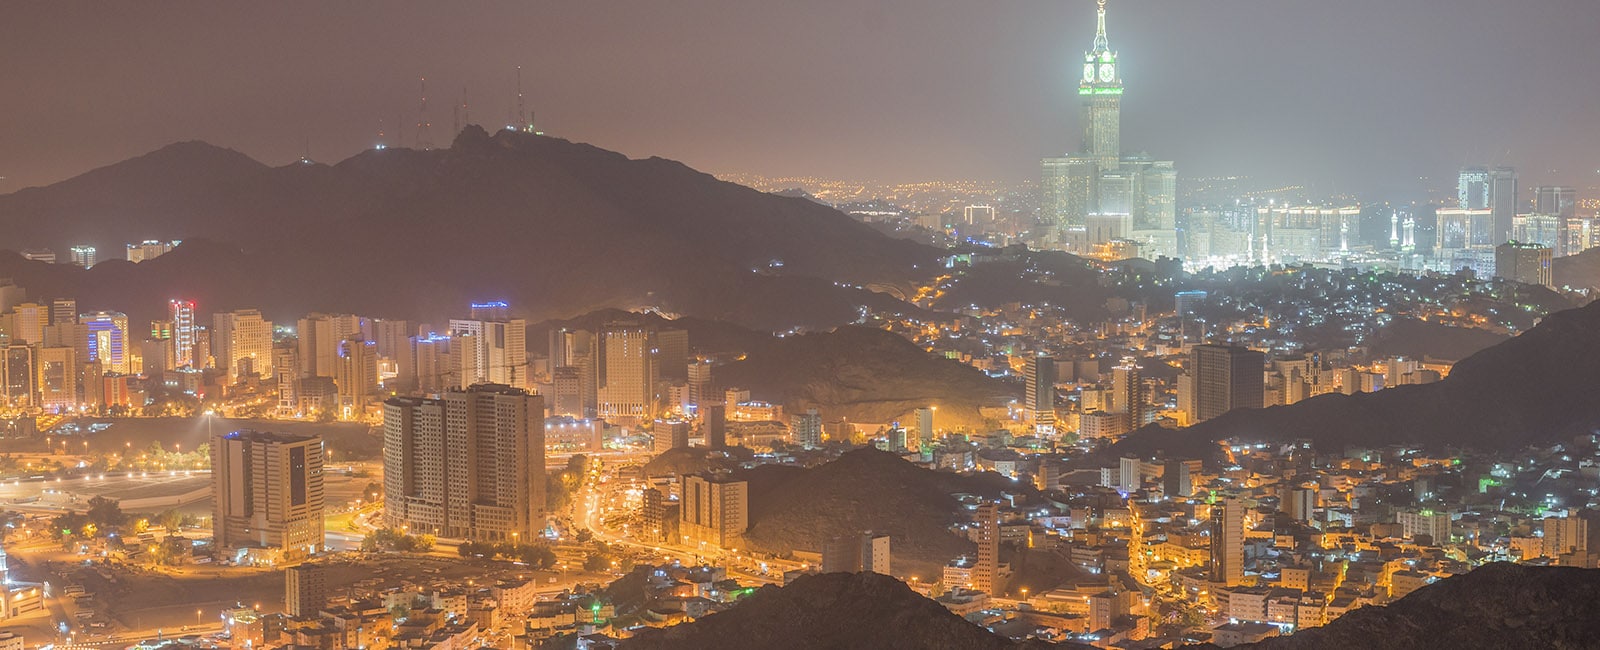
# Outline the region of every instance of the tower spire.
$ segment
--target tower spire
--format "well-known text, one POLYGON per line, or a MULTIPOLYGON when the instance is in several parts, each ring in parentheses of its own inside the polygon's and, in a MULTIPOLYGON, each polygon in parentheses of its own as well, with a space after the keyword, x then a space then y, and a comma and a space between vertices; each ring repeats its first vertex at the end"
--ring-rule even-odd
POLYGON ((1098 23, 1096 36, 1094 42, 1094 52, 1104 52, 1109 50, 1108 40, 1106 30, 1106 6, 1107 0, 1097 0, 1098 7, 1097 14, 1098 23))

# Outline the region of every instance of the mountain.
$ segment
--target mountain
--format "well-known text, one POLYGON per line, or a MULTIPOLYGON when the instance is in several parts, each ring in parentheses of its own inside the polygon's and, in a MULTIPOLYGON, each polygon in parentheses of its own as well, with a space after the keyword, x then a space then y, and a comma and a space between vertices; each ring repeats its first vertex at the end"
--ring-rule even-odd
POLYGON ((658 329, 681 329, 688 332, 691 351, 733 361, 713 368, 713 389, 736 387, 751 389, 753 398, 786 405, 791 413, 817 407, 826 419, 866 423, 908 422, 917 408, 938 405, 937 422, 940 427, 977 429, 986 426, 978 408, 1003 405, 1018 396, 1016 387, 988 376, 970 366, 934 356, 894 333, 874 328, 849 326, 798 335, 776 336, 723 322, 691 317, 667 318, 655 313, 640 313, 609 309, 567 319, 538 323, 529 328, 528 336, 538 351, 551 330, 563 328, 597 331, 611 321, 630 321, 658 329))
POLYGON ((712 614, 692 623, 642 631, 621 645, 624 650, 697 650, 715 648, 761 648, 767 650, 814 650, 871 648, 963 650, 995 650, 1054 647, 1088 647, 1014 643, 960 617, 893 578, 873 573, 833 573, 804 576, 784 587, 764 586, 729 610, 712 614))
MULTIPOLYGON (((1386 650, 1542 648, 1572 650, 1600 647, 1600 570, 1491 564, 1425 587, 1389 605, 1360 608, 1326 625, 1236 648, 1252 650, 1340 650, 1351 648, 1386 650)), ((690 623, 662 629, 644 630, 621 645, 626 650, 672 650, 696 648, 795 648, 1007 649, 1084 648, 1076 644, 1016 643, 966 621, 894 579, 872 573, 850 574, 837 573, 805 576, 784 587, 765 586, 734 607, 690 623)), ((1217 646, 1184 646, 1201 650, 1217 646)))
POLYGON ((1533 567, 1502 563, 1485 565, 1470 572, 1425 587, 1387 606, 1360 608, 1322 627, 1303 630, 1289 636, 1240 647, 1255 650, 1331 650, 1349 648, 1392 650, 1447 648, 1454 650, 1496 650, 1506 648, 1580 649, 1600 647, 1600 570, 1559 567, 1533 567))
POLYGON ((762 346, 749 349, 745 358, 712 371, 717 385, 749 388, 754 398, 785 404, 791 413, 815 407, 829 420, 840 418, 867 423, 908 422, 915 409, 936 406, 938 427, 984 427, 979 407, 1000 406, 1020 396, 1017 388, 994 379, 965 364, 933 356, 897 334, 873 328, 847 326, 828 331, 776 338, 762 346))
POLYGON ((1213 441, 1234 437, 1286 441, 1309 437, 1319 449, 1337 450, 1347 445, 1379 446, 1398 443, 1513 451, 1529 445, 1555 442, 1600 429, 1600 401, 1592 398, 1600 386, 1600 301, 1583 307, 1551 314, 1531 330, 1460 360, 1446 378, 1433 384, 1394 387, 1371 393, 1322 395, 1289 406, 1237 410, 1179 431, 1147 426, 1113 447, 1111 451, 1139 453, 1163 449, 1173 453, 1203 455, 1217 451, 1213 441))
MULTIPOLYGON (((235 152, 196 142, 178 144, 59 183, 0 196, 0 225, 9 247, 51 247, 64 253, 69 244, 92 243, 108 258, 119 257, 124 243, 149 239, 211 240, 239 251, 226 259, 186 259, 175 274, 193 278, 246 267, 254 280, 202 310, 257 307, 278 319, 315 310, 352 311, 380 316, 437 319, 461 312, 470 300, 507 299, 528 319, 561 318, 609 307, 648 308, 740 323, 764 331, 852 322, 863 305, 893 311, 905 303, 851 286, 902 286, 931 272, 941 250, 885 237, 836 210, 801 199, 780 197, 724 182, 663 158, 635 160, 599 148, 549 137, 468 127, 448 150, 369 150, 332 166, 306 162, 271 169, 235 152)), ((181 290, 141 264, 118 272, 141 290, 124 299, 159 304, 181 290)), ((93 291, 89 275, 62 278, 67 296, 93 291)), ((0 260, 0 274, 21 275, 16 259, 0 260)), ((138 304, 97 304, 92 307, 138 312, 138 304)))
POLYGON ((847 453, 832 462, 810 468, 774 465, 761 466, 738 475, 749 484, 749 524, 745 542, 754 550, 780 554, 796 551, 820 552, 828 540, 869 530, 890 535, 893 570, 896 574, 930 579, 949 560, 976 552, 974 543, 950 531, 951 526, 971 519, 954 495, 965 493, 994 499, 1007 492, 1037 499, 1041 497, 1029 484, 1015 482, 993 473, 968 476, 920 468, 889 452, 864 447, 847 453))

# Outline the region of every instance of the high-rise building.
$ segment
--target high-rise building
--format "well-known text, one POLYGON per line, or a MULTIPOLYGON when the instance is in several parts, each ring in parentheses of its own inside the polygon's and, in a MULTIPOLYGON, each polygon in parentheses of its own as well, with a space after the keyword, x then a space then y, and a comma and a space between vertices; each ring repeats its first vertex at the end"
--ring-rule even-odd
POLYGON ((215 544, 220 549, 231 550, 249 548, 267 549, 284 559, 302 558, 324 549, 323 440, 319 437, 243 430, 216 434, 211 442, 214 511, 213 526, 215 544))
POLYGON ((1543 553, 1545 557, 1558 558, 1566 554, 1587 552, 1588 534, 1588 521, 1575 513, 1567 513, 1566 517, 1546 517, 1542 522, 1543 544, 1543 553))
POLYGON ((584 416, 582 382, 582 373, 580 368, 568 366, 561 366, 553 369, 551 373, 552 381, 551 395, 552 399, 551 408, 553 414, 571 416, 580 418, 584 416))
POLYGON ((31 408, 34 404, 36 375, 33 348, 25 345, 11 345, 0 349, 0 407, 31 408))
POLYGON ((181 242, 176 240, 165 242, 154 240, 146 240, 137 244, 130 243, 126 245, 126 257, 127 261, 136 263, 150 260, 165 254, 178 246, 181 242))
POLYGON ((356 420, 361 418, 378 390, 376 347, 374 343, 363 339, 357 333, 340 344, 337 374, 334 379, 337 386, 340 418, 346 420, 356 420))
POLYGON ((195 302, 191 300, 182 300, 174 299, 169 302, 169 320, 171 324, 174 369, 187 367, 198 368, 204 365, 203 360, 197 358, 197 323, 195 317, 195 302))
POLYGON ((1237 408, 1263 408, 1265 399, 1264 374, 1265 355, 1260 352, 1237 346, 1207 344, 1194 347, 1191 354, 1189 373, 1192 377, 1193 387, 1191 423, 1205 421, 1237 408))
POLYGON ((726 404, 722 402, 710 402, 702 406, 699 412, 702 419, 703 434, 706 446, 711 449, 723 449, 727 447, 726 430, 726 404))
POLYGON ((523 319, 509 319, 509 306, 505 302, 473 303, 471 307, 472 319, 450 319, 449 332, 459 338, 470 336, 470 341, 463 340, 464 349, 458 354, 471 355, 471 363, 462 367, 470 368, 472 375, 462 378, 463 385, 482 383, 493 383, 525 388, 530 386, 527 357, 526 323, 523 319))
POLYGON ((838 537, 828 540, 823 547, 820 571, 824 573, 844 572, 848 573, 869 572, 890 575, 891 566, 890 549, 890 536, 886 534, 866 532, 859 535, 851 535, 838 537))
POLYGON ((278 397, 275 412, 276 416, 282 418, 298 417, 301 413, 298 394, 298 383, 301 379, 299 371, 298 354, 298 345, 292 342, 273 347, 273 361, 278 397))
POLYGON ((821 447, 822 441, 822 419, 817 409, 813 408, 801 413, 791 415, 791 433, 795 443, 800 445, 807 449, 816 449, 821 447))
POLYGON ((87 269, 93 266, 97 263, 97 252, 95 247, 87 245, 75 245, 70 248, 70 263, 87 269))
POLYGON ((743 535, 748 526, 748 486, 747 482, 716 475, 696 474, 680 476, 681 512, 680 531, 685 544, 691 546, 700 545, 720 549, 729 549, 742 547, 743 535))
POLYGON ((128 318, 124 313, 103 311, 78 315, 78 320, 81 325, 80 333, 83 338, 83 345, 79 347, 79 359, 83 362, 96 362, 101 364, 106 372, 127 374, 131 371, 130 359, 132 350, 128 340, 128 318))
POLYGON ((402 390, 415 389, 417 377, 415 352, 411 339, 412 334, 409 321, 398 319, 377 319, 372 322, 374 336, 375 350, 381 365, 389 368, 393 375, 385 382, 386 386, 392 385, 402 390))
POLYGON ((671 541, 667 534, 668 528, 667 506, 665 496, 659 488, 647 487, 642 491, 642 507, 641 512, 642 526, 641 535, 647 542, 656 543, 671 541))
POLYGON ((598 416, 607 420, 642 421, 653 416, 652 349, 648 330, 633 323, 615 323, 603 328, 599 338, 600 373, 598 380, 598 416))
POLYGON ((31 261, 35 261, 52 264, 57 261, 56 253, 50 249, 23 249, 20 253, 25 260, 31 261))
POLYGON ((1073 248, 1069 231, 1073 227, 1082 228, 1086 222, 1087 216, 1098 209, 1097 183, 1100 169, 1092 158, 1082 155, 1046 158, 1041 161, 1041 219, 1052 231, 1053 243, 1060 247, 1073 248))
POLYGON ((314 313, 298 320, 297 329, 302 376, 334 378, 338 374, 340 365, 340 347, 345 340, 362 332, 361 320, 358 316, 346 314, 336 315, 314 313))
POLYGON ((1127 414, 1130 429, 1135 429, 1154 421, 1155 410, 1150 408, 1146 390, 1140 370, 1135 360, 1131 358, 1125 358, 1113 371, 1110 412, 1127 414))
POLYGON ((1458 207, 1465 210, 1489 210, 1491 215, 1488 236, 1482 244, 1492 247, 1511 240, 1513 223, 1517 208, 1517 173, 1513 168, 1497 167, 1492 169, 1481 167, 1474 167, 1461 170, 1458 181, 1458 207))
POLYGON ((16 284, 12 278, 0 278, 0 314, 8 313, 16 306, 23 303, 27 297, 24 289, 16 284))
POLYGON ((441 399, 393 397, 384 404, 384 519, 392 526, 406 526, 413 532, 486 541, 513 542, 530 540, 544 528, 545 482, 544 406, 542 397, 511 386, 486 384, 447 391, 441 399))
POLYGON ((11 320, 13 327, 11 334, 11 343, 16 344, 34 345, 45 343, 45 330, 50 324, 50 309, 39 304, 29 302, 19 304, 14 307, 11 320))
POLYGON ((686 372, 690 406, 697 408, 702 404, 715 399, 711 394, 712 374, 712 366, 709 360, 696 360, 687 363, 686 372))
POLYGON ((1120 161, 1120 104, 1123 88, 1116 64, 1116 53, 1109 48, 1106 30, 1106 1, 1099 0, 1097 16, 1097 30, 1092 49, 1084 54, 1083 74, 1078 88, 1083 105, 1081 149, 1086 156, 1094 160, 1101 170, 1115 169, 1120 161))
POLYGON ((936 407, 917 408, 914 414, 915 427, 912 433, 917 441, 915 447, 919 449, 931 444, 935 439, 935 423, 936 407))
POLYGON ((326 583, 325 566, 307 563, 289 567, 285 571, 285 612, 289 617, 300 618, 317 617, 326 603, 326 583))
POLYGON ((652 433, 654 439, 653 450, 658 454, 674 449, 681 449, 688 448, 691 426, 689 422, 677 419, 657 419, 654 423, 652 433))
POLYGON ((37 350, 34 366, 38 374, 35 383, 38 396, 37 405, 45 410, 58 412, 73 408, 78 405, 78 358, 74 347, 42 347, 37 350))
POLYGON ((663 329, 654 332, 654 343, 652 365, 657 380, 686 381, 689 358, 689 342, 687 330, 677 329, 663 329))
POLYGON ((63 299, 59 298, 52 300, 51 305, 50 322, 54 325, 73 324, 79 322, 76 301, 71 299, 63 299))
POLYGON ((1239 498, 1227 497, 1216 501, 1211 507, 1210 526, 1210 581, 1228 586, 1236 586, 1243 583, 1243 549, 1245 537, 1245 506, 1239 498))
POLYGON ((1495 251, 1495 273, 1497 277, 1527 284, 1540 285, 1553 288, 1554 282, 1552 265, 1553 257, 1551 248, 1535 244, 1516 242, 1509 242, 1496 246, 1495 251))
POLYGON ((1048 357, 1035 355, 1028 358, 1024 371, 1024 407, 1032 415, 1037 426, 1041 428, 1053 428, 1055 421, 1055 359, 1048 357))
POLYGON ((251 309, 214 314, 211 332, 212 358, 217 369, 225 371, 229 384, 235 383, 252 374, 261 378, 270 378, 273 373, 273 323, 264 319, 260 311, 251 309))
POLYGON ((1000 516, 997 504, 989 501, 978 506, 976 513, 977 537, 977 558, 971 572, 972 586, 974 590, 993 595, 998 584, 1000 533, 1000 516))

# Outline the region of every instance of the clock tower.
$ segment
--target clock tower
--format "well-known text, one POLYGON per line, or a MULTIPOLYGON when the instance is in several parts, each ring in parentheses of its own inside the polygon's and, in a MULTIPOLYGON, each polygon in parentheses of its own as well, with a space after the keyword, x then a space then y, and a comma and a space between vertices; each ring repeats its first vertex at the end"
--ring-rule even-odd
POLYGON ((1098 0, 1098 27, 1092 50, 1085 53, 1082 78, 1078 89, 1083 108, 1080 118, 1083 128, 1083 138, 1080 146, 1084 156, 1095 160, 1101 171, 1116 169, 1120 158, 1120 101, 1123 88, 1116 62, 1116 53, 1109 48, 1106 30, 1106 0, 1098 0))

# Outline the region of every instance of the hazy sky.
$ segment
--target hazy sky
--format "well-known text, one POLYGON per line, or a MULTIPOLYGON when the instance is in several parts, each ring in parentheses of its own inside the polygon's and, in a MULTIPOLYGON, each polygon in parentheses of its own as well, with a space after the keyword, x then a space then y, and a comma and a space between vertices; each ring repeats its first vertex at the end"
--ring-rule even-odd
MULTIPOLYGON (((204 139, 279 165, 298 157, 309 139, 312 158, 333 162, 375 143, 378 128, 418 121, 418 76, 428 77, 433 140, 444 145, 464 85, 473 122, 504 125, 511 112, 515 65, 523 65, 525 91, 544 131, 639 156, 664 155, 708 171, 888 180, 1033 178, 1039 157, 1075 149, 1078 135, 1075 82, 1095 28, 1093 0, 828 0, 800 2, 745 0, 485 2, 6 2, 0 8, 0 183, 0 192, 54 181, 182 139, 204 139)), ((1124 148, 1175 160, 1184 175, 1245 174, 1332 191, 1412 189, 1421 177, 1448 178, 1464 163, 1515 164, 1531 182, 1596 185, 1600 150, 1600 0, 1110 0, 1110 42, 1122 62, 1124 148)))

